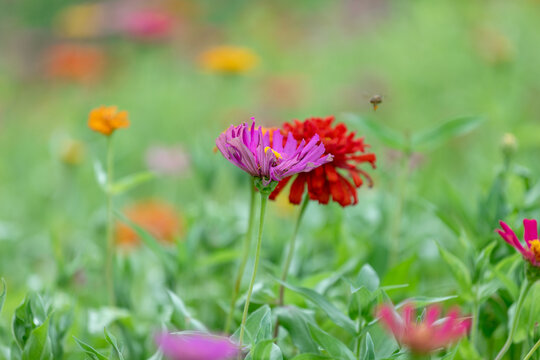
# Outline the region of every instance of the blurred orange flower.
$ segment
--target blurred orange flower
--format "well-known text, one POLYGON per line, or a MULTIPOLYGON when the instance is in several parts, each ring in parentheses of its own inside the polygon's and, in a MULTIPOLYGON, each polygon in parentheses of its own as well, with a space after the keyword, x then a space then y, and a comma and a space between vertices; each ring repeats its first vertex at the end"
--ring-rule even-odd
POLYGON ((229 46, 217 46, 209 49, 202 53, 200 57, 200 63, 201 67, 212 72, 237 74, 247 72, 256 66, 259 60, 258 56, 249 49, 241 47, 229 46))
MULTIPOLYGON (((147 200, 128 207, 124 213, 128 219, 145 230, 161 242, 165 244, 172 244, 181 235, 183 226, 182 221, 177 211, 173 206, 158 200, 147 200)), ((119 245, 128 246, 134 246, 139 244, 140 240, 135 231, 123 223, 118 222, 116 226, 116 240, 119 245)))
POLYGON ((103 74, 105 67, 106 58, 104 53, 99 47, 64 44, 50 47, 45 54, 46 73, 49 77, 84 83, 90 83, 100 78, 103 74))
POLYGON ((99 108, 95 108, 90 112, 89 117, 88 125, 90 129, 108 136, 112 134, 116 129, 123 128, 127 128, 130 124, 128 119, 128 115, 127 111, 118 111, 116 106, 100 106, 99 108))

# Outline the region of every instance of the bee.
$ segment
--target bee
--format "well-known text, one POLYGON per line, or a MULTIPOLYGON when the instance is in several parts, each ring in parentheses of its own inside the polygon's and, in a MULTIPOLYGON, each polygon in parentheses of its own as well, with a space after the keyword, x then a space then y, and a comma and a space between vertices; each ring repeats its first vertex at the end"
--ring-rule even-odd
POLYGON ((373 106, 374 111, 376 111, 379 106, 383 101, 383 97, 380 95, 376 94, 371 97, 369 101, 373 106))

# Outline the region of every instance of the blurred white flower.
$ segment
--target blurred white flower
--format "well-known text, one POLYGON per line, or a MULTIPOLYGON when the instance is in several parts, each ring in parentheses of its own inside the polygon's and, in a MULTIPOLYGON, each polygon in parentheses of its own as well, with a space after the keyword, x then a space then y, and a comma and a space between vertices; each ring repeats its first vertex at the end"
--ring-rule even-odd
POLYGON ((169 147, 161 146, 153 146, 148 149, 145 156, 147 166, 150 170, 163 175, 183 175, 189 170, 190 164, 190 159, 189 155, 182 146, 177 145, 169 147))

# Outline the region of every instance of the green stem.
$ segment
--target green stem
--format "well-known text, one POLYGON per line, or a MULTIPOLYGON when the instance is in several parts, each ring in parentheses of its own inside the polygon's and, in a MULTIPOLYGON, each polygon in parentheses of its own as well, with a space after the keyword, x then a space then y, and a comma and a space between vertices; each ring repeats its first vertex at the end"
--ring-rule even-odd
MULTIPOLYGON (((298 231, 306 209, 309 202, 309 196, 306 194, 300 208, 297 218, 293 233, 291 240, 289 244, 288 253, 284 265, 281 277, 281 282, 286 282, 289 271, 294 255, 294 253, 298 231)), ((279 291, 279 305, 283 307, 284 301, 284 291, 285 287, 281 283, 279 291)))
POLYGON ((250 205, 249 212, 248 225, 246 235, 244 240, 244 244, 243 253, 240 265, 237 273, 232 297, 229 311, 224 331, 227 335, 229 333, 232 323, 234 312, 235 306, 239 293, 242 280, 249 255, 250 247, 251 249, 252 230, 255 217, 255 207, 256 193, 253 178, 251 178, 250 186, 251 188, 250 205))
MULTIPOLYGON (((289 247, 287 251, 287 257, 283 266, 283 270, 281 274, 281 282, 282 282, 279 286, 279 298, 278 305, 283 306, 285 302, 285 286, 282 284, 287 281, 287 277, 289 274, 289 270, 291 266, 292 260, 294 257, 294 250, 296 246, 296 238, 298 234, 298 229, 300 229, 300 225, 306 211, 307 206, 309 203, 309 196, 307 193, 297 214, 296 223, 294 226, 293 234, 289 243, 289 247)), ((276 324, 274 328, 274 338, 277 338, 279 334, 279 319, 277 319, 276 324)))
MULTIPOLYGON (((294 256, 294 252, 296 244, 296 240, 299 228, 309 201, 309 196, 310 195, 306 194, 300 207, 295 225, 292 236, 290 241, 286 258, 282 272, 281 279, 282 283, 280 285, 279 290, 279 300, 278 305, 283 307, 284 303, 284 293, 285 287, 283 283, 286 282, 290 267, 294 256)), ((277 338, 279 334, 279 318, 276 322, 274 330, 274 338, 277 338)))
POLYGON ((479 328, 478 329, 479 317, 479 305, 477 297, 476 290, 475 292, 473 304, 472 319, 471 340, 473 347, 476 347, 477 344, 476 344, 478 336, 478 332, 479 328))
POLYGON ((525 278, 520 295, 519 296, 514 315, 513 323, 511 328, 507 339, 505 343, 495 359, 496 360, 501 360, 504 355, 508 350, 510 348, 515 331, 519 322, 519 318, 525 298, 534 283, 530 282, 525 278))
POLYGON ((106 237, 106 263, 105 270, 106 282, 109 294, 109 299, 112 306, 115 302, 114 285, 114 274, 113 270, 114 262, 114 252, 113 223, 113 197, 112 192, 114 172, 113 171, 113 146, 112 135, 107 138, 107 182, 106 186, 107 210, 106 237))
POLYGON ((540 346, 540 339, 539 339, 527 354, 524 358, 523 360, 528 360, 540 346))
POLYGON ((261 196, 260 219, 259 228, 256 251, 255 260, 246 300, 244 307, 240 333, 239 340, 240 347, 242 346, 249 306, 258 268, 260 256, 262 241, 262 237, 265 215, 267 202, 268 200, 269 194, 261 192, 261 196))

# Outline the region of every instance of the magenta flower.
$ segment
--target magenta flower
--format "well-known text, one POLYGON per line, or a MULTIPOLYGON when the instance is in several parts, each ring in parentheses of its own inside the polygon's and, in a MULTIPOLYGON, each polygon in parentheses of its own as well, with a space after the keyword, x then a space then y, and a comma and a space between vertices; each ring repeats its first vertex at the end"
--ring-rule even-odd
POLYGON ((466 319, 459 319, 459 310, 451 310, 445 318, 438 319, 441 312, 440 307, 435 305, 428 307, 423 321, 419 323, 414 321, 415 313, 414 308, 411 304, 407 304, 403 307, 402 316, 397 314, 392 306, 382 306, 379 311, 378 315, 383 323, 392 333, 400 345, 408 348, 412 353, 419 354, 428 354, 447 347, 455 343, 461 338, 467 335, 471 322, 470 318, 466 319))
POLYGON ((523 220, 524 232, 524 238, 527 248, 523 247, 516 235, 508 225, 502 221, 500 221, 500 225, 504 230, 498 229, 496 230, 502 238, 509 244, 522 254, 524 258, 536 267, 540 267, 540 241, 538 237, 537 220, 525 219, 523 220))
POLYGON ((290 133, 285 140, 279 131, 273 131, 271 140, 270 131, 263 132, 261 127, 255 128, 254 121, 250 127, 245 123, 238 126, 231 126, 217 138, 216 145, 227 160, 251 175, 261 179, 264 186, 268 185, 273 181, 277 182, 289 176, 302 172, 308 172, 333 160, 333 155, 324 155, 325 150, 324 146, 320 141, 318 135, 313 136, 311 140, 307 143, 303 140, 298 144, 297 140, 290 133))
POLYGON ((165 333, 161 334, 156 337, 156 342, 166 357, 172 360, 227 360, 235 358, 239 354, 240 348, 226 337, 222 337, 206 334, 194 333, 173 334, 165 333))

